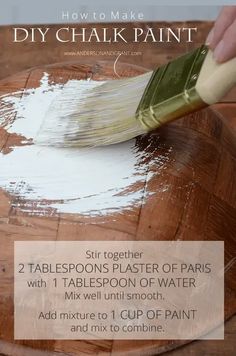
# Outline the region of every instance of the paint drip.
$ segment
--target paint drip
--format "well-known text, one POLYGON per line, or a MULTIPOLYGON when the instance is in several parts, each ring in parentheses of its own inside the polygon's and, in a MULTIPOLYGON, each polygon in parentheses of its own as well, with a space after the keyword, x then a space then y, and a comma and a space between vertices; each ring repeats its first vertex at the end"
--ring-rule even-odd
MULTIPOLYGON (((55 98, 63 93, 66 88, 73 89, 78 97, 83 98, 91 87, 100 86, 102 82, 82 80, 70 80, 64 85, 49 82, 49 75, 45 72, 38 88, 28 89, 1 97, 1 108, 0 125, 11 134, 17 134, 26 138, 25 143, 32 140, 35 144, 15 147, 7 154, 0 153, 0 187, 13 196, 13 205, 32 214, 46 214, 50 208, 55 212, 82 214, 86 216, 94 216, 112 214, 135 207, 140 204, 145 197, 145 185, 151 178, 153 173, 150 169, 153 163, 147 149, 141 150, 136 144, 136 140, 131 140, 124 143, 106 147, 86 148, 68 148, 50 147, 50 139, 48 146, 43 146, 37 143, 37 136, 41 126, 47 118, 47 113, 55 98)), ((158 157, 160 167, 166 163, 168 156, 158 157)), ((63 108, 58 108, 61 119, 63 116, 63 108)), ((62 120, 60 128, 64 130, 62 120)))

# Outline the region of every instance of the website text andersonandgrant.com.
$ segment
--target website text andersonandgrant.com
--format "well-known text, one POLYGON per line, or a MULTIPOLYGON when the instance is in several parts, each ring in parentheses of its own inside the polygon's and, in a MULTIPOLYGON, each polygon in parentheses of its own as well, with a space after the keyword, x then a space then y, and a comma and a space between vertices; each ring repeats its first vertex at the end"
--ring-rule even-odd
POLYGON ((106 51, 99 50, 97 51, 83 50, 81 51, 65 51, 64 54, 66 56, 117 56, 121 55, 130 56, 141 56, 143 53, 140 51, 110 51, 112 50, 106 51))

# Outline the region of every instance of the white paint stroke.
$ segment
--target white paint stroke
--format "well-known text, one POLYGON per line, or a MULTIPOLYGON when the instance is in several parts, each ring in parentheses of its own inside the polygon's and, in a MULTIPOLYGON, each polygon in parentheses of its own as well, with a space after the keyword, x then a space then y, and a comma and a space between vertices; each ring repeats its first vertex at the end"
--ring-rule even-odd
MULTIPOLYGON (((9 193, 19 198, 18 204, 25 210, 34 203, 34 212, 39 214, 41 209, 54 208, 57 212, 82 214, 92 216, 109 214, 126 209, 131 209, 140 202, 143 197, 143 189, 148 167, 147 152, 139 150, 135 145, 135 139, 124 143, 111 146, 95 148, 63 148, 44 146, 38 144, 15 147, 9 154, 0 153, 0 187, 9 193)), ((9 133, 17 133, 29 139, 36 138, 42 124, 47 118, 47 112, 54 99, 63 92, 63 85, 49 83, 49 75, 45 72, 38 88, 25 90, 22 97, 17 93, 2 97, 0 102, 5 103, 5 109, 2 109, 0 123, 5 126, 9 133), (6 113, 16 113, 15 121, 5 122, 6 113)), ((96 85, 100 85, 99 82, 83 81, 81 96, 86 94, 86 88, 96 85)), ((81 87, 81 81, 73 80, 67 82, 65 86, 81 87)), ((167 157, 159 157, 159 166, 164 165, 167 157)), ((60 108, 60 117, 63 117, 63 108, 60 108)), ((148 179, 151 179, 152 174, 148 174, 148 179)), ((62 123, 61 130, 65 129, 62 123)))

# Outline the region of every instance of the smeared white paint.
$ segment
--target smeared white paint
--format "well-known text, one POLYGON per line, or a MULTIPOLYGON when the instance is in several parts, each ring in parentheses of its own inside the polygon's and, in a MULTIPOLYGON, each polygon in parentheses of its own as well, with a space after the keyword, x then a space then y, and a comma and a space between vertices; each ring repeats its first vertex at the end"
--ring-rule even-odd
MULTIPOLYGON (((7 120, 5 127, 9 133, 15 133, 33 139, 35 143, 39 143, 43 141, 41 136, 42 128, 44 132, 47 132, 47 128, 51 130, 49 134, 56 136, 62 132, 66 132, 66 127, 68 123, 66 116, 68 111, 67 106, 61 104, 58 108, 58 101, 55 99, 62 94, 65 100, 67 91, 73 94, 74 101, 70 103, 70 107, 73 103, 77 103, 86 99, 89 91, 103 84, 103 81, 75 80, 69 80, 65 85, 57 84, 49 84, 49 75, 45 72, 40 81, 40 85, 38 88, 28 89, 22 92, 18 92, 13 95, 1 97, 3 102, 4 102, 6 107, 5 112, 1 109, 2 118, 0 118, 0 124, 4 124, 4 114, 15 113, 16 111, 16 116, 13 121, 7 120), (9 109, 9 104, 13 104, 14 111, 11 106, 9 109), (54 103, 56 100, 57 107, 54 107, 54 103), (47 115, 49 110, 51 115, 47 115)), ((70 112, 77 109, 78 108, 70 108, 70 112)), ((43 138, 48 141, 49 136, 43 138)))
POLYGON ((136 203, 142 198, 142 187, 136 187, 122 195, 122 191, 133 184, 144 180, 145 166, 137 167, 138 155, 134 147, 134 141, 130 141, 121 145, 117 146, 102 148, 78 150, 79 149, 65 149, 42 147, 36 145, 19 147, 9 154, 0 156, 0 164, 1 168, 0 181, 0 185, 9 192, 21 197, 25 200, 34 200, 38 201, 45 199, 58 202, 49 202, 49 206, 54 207, 63 212, 87 214, 93 210, 93 214, 106 213, 124 208, 136 203))
MULTIPOLYGON (((11 133, 16 133, 37 142, 33 145, 16 147, 8 154, 0 154, 0 186, 9 193, 19 198, 18 204, 25 210, 34 203, 34 212, 39 213, 40 209, 55 208, 58 212, 77 213, 93 216, 97 215, 108 214, 130 208, 140 203, 144 193, 144 186, 148 165, 144 159, 147 153, 138 151, 134 140, 117 145, 100 148, 88 148, 84 149, 72 148, 43 147, 38 144, 36 139, 41 126, 47 116, 47 112, 54 99, 64 90, 62 85, 49 83, 48 74, 45 73, 41 80, 38 88, 25 90, 22 96, 17 93, 2 97, 1 101, 5 104, 5 109, 2 109, 0 123, 11 133), (15 119, 5 123, 7 113, 16 113, 15 119)), ((85 96, 89 87, 100 85, 100 82, 71 80, 67 82, 66 86, 74 87, 76 95, 85 96)), ((63 106, 59 115, 63 118, 63 106)), ((64 129, 62 121, 60 128, 64 129)), ((152 176, 149 172, 148 179, 152 176)))

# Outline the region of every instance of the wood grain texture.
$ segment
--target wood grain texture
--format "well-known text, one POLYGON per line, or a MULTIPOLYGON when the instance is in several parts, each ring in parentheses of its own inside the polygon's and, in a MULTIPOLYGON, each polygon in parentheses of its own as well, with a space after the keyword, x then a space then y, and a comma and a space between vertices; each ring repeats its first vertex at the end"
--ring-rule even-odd
MULTIPOLYGON (((75 27, 79 30, 84 24, 64 24, 54 25, 50 24, 44 25, 37 24, 37 27, 41 27, 44 31, 48 26, 50 29, 46 43, 31 43, 28 41, 16 43, 13 42, 13 33, 12 26, 4 26, 0 27, 0 41, 1 45, 0 70, 0 79, 18 72, 27 69, 40 65, 46 65, 58 62, 68 62, 73 60, 89 62, 93 56, 93 61, 100 60, 109 60, 114 61, 117 57, 117 50, 127 52, 122 56, 124 62, 131 63, 154 69, 160 60, 163 62, 169 60, 193 47, 198 46, 205 42, 206 36, 212 25, 212 22, 197 22, 190 21, 188 22, 175 22, 171 23, 165 22, 143 22, 139 23, 135 22, 124 23, 121 25, 127 29, 127 36, 128 43, 120 42, 118 47, 116 43, 62 43, 57 41, 55 37, 55 32, 62 27, 75 27), (131 29, 134 27, 139 27, 146 31, 148 27, 156 28, 157 27, 170 27, 174 29, 177 27, 197 27, 198 30, 193 43, 186 43, 186 34, 181 43, 138 43, 133 43, 133 35, 131 39, 131 29), (110 54, 106 53, 110 50, 110 54)), ((113 23, 112 25, 107 23, 93 23, 85 25, 88 28, 96 27, 99 32, 102 27, 120 27, 120 23, 113 23)), ((32 25, 22 25, 28 30, 32 25)), ((38 41, 38 35, 34 40, 38 41)))
MULTIPOLYGON (((221 240, 225 241, 225 262, 228 266, 236 256, 236 209, 235 205, 236 149, 235 136, 224 117, 236 115, 236 104, 231 104, 230 109, 214 107, 189 116, 167 126, 152 135, 152 144, 150 148, 150 154, 168 157, 163 171, 155 177, 145 188, 158 191, 158 198, 150 197, 147 202, 128 214, 121 214, 104 219, 94 218, 86 221, 82 216, 65 214, 55 215, 52 211, 48 217, 32 217, 11 206, 15 198, 0 190, 0 247, 1 251, 0 266, 0 353, 4 355, 17 356, 37 355, 41 356, 64 355, 74 356, 87 354, 110 355, 156 355, 183 345, 184 341, 112 341, 108 340, 66 341, 13 341, 13 243, 17 240, 90 240, 104 239, 111 240, 221 240), (158 152, 153 149, 158 142, 158 152), (169 186, 168 190, 159 188, 169 186)), ((0 93, 13 92, 20 88, 29 88, 37 86, 44 70, 48 71, 55 82, 62 76, 64 81, 73 78, 84 78, 88 76, 98 79, 113 76, 112 66, 95 58, 86 59, 82 67, 77 61, 54 66, 43 67, 21 73, 1 81, 0 86, 0 93)), ((227 319, 236 312, 235 263, 226 272, 225 315, 227 319)), ((211 342, 201 341, 185 347, 182 354, 182 347, 176 354, 210 355, 212 351, 217 356, 217 347, 211 342), (195 344, 202 345, 194 352, 195 344)), ((21 138, 0 130, 0 152, 8 153, 12 146, 21 144, 21 138)), ((149 48, 150 68, 166 61, 174 54, 170 48, 164 55, 160 53, 155 56, 149 48)), ((32 66, 33 56, 39 63, 54 62, 56 57, 49 57, 49 47, 45 58, 45 53, 36 58, 36 53, 32 53, 30 61, 26 62, 27 54, 21 58, 22 69, 26 64, 32 66)), ((142 69, 118 64, 119 73, 126 76, 138 74, 142 69)), ((233 355, 233 349, 225 345, 221 354, 228 350, 227 355, 233 355)), ((138 139, 140 148, 148 144, 146 139, 138 139)), ((10 63, 12 74, 15 70, 13 58, 10 63)), ((31 50, 29 45, 27 49, 28 58, 31 50)), ((37 48, 37 54, 45 50, 37 48)), ((235 332, 235 323, 230 331, 235 332)), ((128 63, 135 59, 127 58, 128 63)), ((146 59, 137 63, 142 65, 146 59)), ((156 165, 156 172, 160 168, 156 165)))
MULTIPOLYGON (((156 171, 156 175, 145 187, 146 191, 157 191, 157 195, 150 196, 147 201, 131 211, 130 214, 122 213, 108 217, 88 219, 78 215, 58 214, 47 217, 32 217, 11 206, 14 199, 2 191, 1 214, 2 218, 0 226, 1 245, 4 249, 1 258, 0 304, 3 311, 0 317, 1 340, 15 345, 13 337, 13 243, 17 240, 164 240, 225 240, 225 261, 226 265, 235 258, 236 246, 236 212, 235 201, 231 196, 236 189, 235 185, 236 167, 236 146, 228 150, 224 134, 230 135, 219 115, 209 108, 201 112, 193 114, 169 125, 148 137, 136 139, 140 149, 148 146, 150 158, 156 156, 156 167, 151 167, 156 171), (165 169, 160 170, 158 158, 167 157, 164 163, 165 169), (169 189, 160 189, 167 186, 169 189)), ((152 354, 165 351, 184 343, 176 341, 109 341, 53 341, 25 341, 16 343, 37 349, 73 355, 88 353, 103 355, 152 354)), ((24 77, 25 88, 37 87, 44 71, 50 73, 50 78, 55 82, 65 81, 72 78, 85 78, 89 76, 98 80, 114 76, 112 63, 100 62, 95 65, 80 66, 79 64, 61 65, 38 68, 19 76, 19 81, 24 77)), ((226 319, 236 311, 236 288, 234 277, 236 270, 234 265, 226 272, 226 296, 225 305, 226 319)), ((19 144, 19 138, 8 134, 1 142, 2 152, 7 153, 10 146, 19 144)), ((141 73, 141 69, 119 64, 117 69, 125 76, 141 73)), ((17 83, 17 76, 9 79, 9 92, 13 86, 11 82, 17 83)), ((0 85, 0 91, 6 90, 8 84, 5 79, 3 89, 0 85)))

